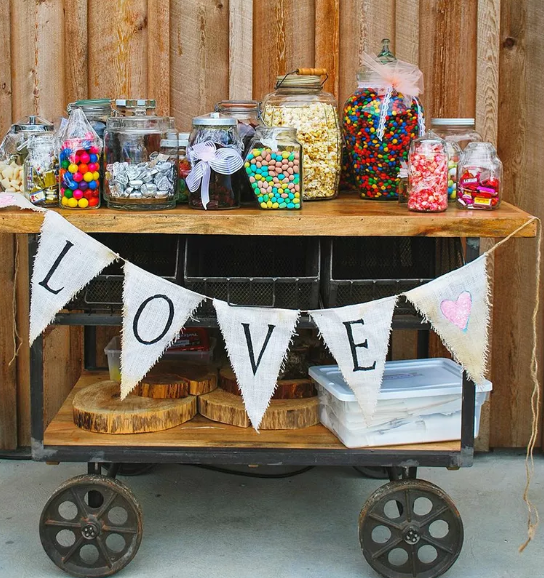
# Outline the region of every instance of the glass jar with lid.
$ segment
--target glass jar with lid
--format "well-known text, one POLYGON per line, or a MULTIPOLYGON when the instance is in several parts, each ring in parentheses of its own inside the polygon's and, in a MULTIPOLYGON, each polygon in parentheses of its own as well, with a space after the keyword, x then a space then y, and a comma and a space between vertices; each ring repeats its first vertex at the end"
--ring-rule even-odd
POLYGON ((187 149, 189 142, 190 133, 179 133, 178 138, 178 191, 176 199, 178 203, 188 203, 188 190, 186 182, 186 179, 191 169, 191 165, 187 155, 187 149))
POLYGON ((36 115, 30 115, 20 120, 12 125, 0 144, 0 191, 12 191, 24 193, 24 163, 28 153, 27 142, 29 138, 36 135, 49 134, 53 134, 54 130, 54 125, 49 121, 36 115))
POLYGON ((408 162, 408 209, 412 211, 425 212, 441 212, 446 210, 448 205, 448 158, 445 141, 430 130, 424 135, 414 140, 410 146, 408 162))
POLYGON ((262 106, 263 122, 270 127, 282 126, 295 128, 297 132, 297 139, 302 146, 304 171, 303 180, 303 200, 314 200, 331 199, 337 197, 341 162, 341 135, 339 126, 336 102, 332 94, 322 91, 323 83, 322 76, 326 76, 326 69, 298 69, 297 71, 277 77, 275 91, 264 98, 262 106))
POLYGON ((423 109, 418 97, 423 90, 423 75, 417 66, 398 60, 389 49, 389 39, 383 39, 382 50, 378 55, 363 54, 364 68, 357 73, 357 89, 346 101, 343 111, 343 133, 349 164, 344 173, 351 176, 350 183, 363 199, 388 200, 396 199, 401 162, 407 162, 410 143, 424 132, 423 109))
POLYGON ((35 205, 42 206, 58 206, 59 201, 58 188, 58 173, 59 165, 56 150, 56 141, 54 133, 44 132, 31 136, 27 141, 28 154, 24 163, 24 193, 26 198, 35 205))
POLYGON ((176 182, 175 170, 177 161, 161 153, 161 143, 172 128, 172 118, 145 114, 154 109, 154 101, 117 100, 117 107, 123 109, 124 114, 120 116, 113 116, 108 119, 104 137, 104 154, 106 169, 104 194, 109 208, 136 210, 146 210, 171 208, 175 206, 176 182))
POLYGON ((191 171, 186 179, 189 189, 189 204, 190 208, 211 210, 239 208, 240 204, 240 188, 234 186, 233 177, 237 171, 242 171, 245 177, 244 163, 241 154, 244 147, 238 131, 238 122, 234 117, 224 116, 217 112, 207 114, 193 118, 193 129, 190 135, 189 146, 187 152, 191 165, 191 171))
POLYGON ((266 209, 300 209, 302 205, 303 191, 302 174, 302 148, 296 137, 297 133, 296 129, 288 127, 257 127, 255 135, 250 144, 245 159, 245 168, 251 188, 261 208, 266 209))
MULTIPOLYGON (((238 123, 238 131, 244 147, 243 154, 247 154, 249 144, 255 134, 255 129, 262 124, 260 106, 260 102, 255 100, 225 100, 218 102, 215 106, 215 111, 227 116, 235 118, 238 123)), ((233 174, 233 186, 241 189, 241 203, 254 203, 254 198, 253 193, 243 172, 233 174)))
POLYGON ((470 142, 464 150, 458 166, 458 196, 457 201, 459 208, 491 210, 498 208, 500 204, 500 198, 503 168, 494 146, 488 142, 470 142))
POLYGON ((75 108, 81 108, 93 128, 99 137, 103 139, 107 121, 114 113, 111 100, 109 99, 83 99, 68 104, 67 111, 69 113, 75 108))

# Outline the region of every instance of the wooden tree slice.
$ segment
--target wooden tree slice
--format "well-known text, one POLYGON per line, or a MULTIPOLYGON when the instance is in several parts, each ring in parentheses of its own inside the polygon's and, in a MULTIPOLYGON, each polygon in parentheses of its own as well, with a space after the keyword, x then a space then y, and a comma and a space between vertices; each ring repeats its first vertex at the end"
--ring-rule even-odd
MULTIPOLYGON (((297 429, 319 424, 319 401, 317 397, 293 400, 272 400, 266 412, 260 425, 260 429, 266 430, 297 429)), ((212 392, 199 397, 199 413, 205 417, 211 420, 240 427, 249 427, 251 423, 247 414, 241 397, 218 388, 212 392)))
POLYGON ((79 428, 98 433, 121 434, 127 434, 159 431, 171 428, 181 424, 191 419, 196 415, 197 407, 197 397, 191 396, 180 399, 169 399, 159 400, 130 394, 123 402, 120 398, 120 384, 112 381, 103 381, 84 388, 75 395, 73 402, 73 416, 74 422, 79 428))
POLYGON ((189 383, 175 375, 170 373, 164 373, 154 372, 148 374, 133 391, 135 395, 157 399, 177 399, 189 396, 189 383))
POLYGON ((187 384, 189 395, 200 395, 214 390, 217 386, 217 369, 206 365, 202 365, 168 360, 158 362, 150 371, 147 376, 160 375, 166 373, 174 375, 178 381, 187 384))
MULTIPOLYGON (((284 399, 297 399, 310 398, 316 396, 317 392, 314 384, 311 379, 283 379, 277 381, 277 386, 272 398, 273 400, 284 399)), ((239 388, 233 371, 231 367, 225 367, 220 370, 219 382, 219 386, 225 391, 241 397, 241 392, 239 388)))

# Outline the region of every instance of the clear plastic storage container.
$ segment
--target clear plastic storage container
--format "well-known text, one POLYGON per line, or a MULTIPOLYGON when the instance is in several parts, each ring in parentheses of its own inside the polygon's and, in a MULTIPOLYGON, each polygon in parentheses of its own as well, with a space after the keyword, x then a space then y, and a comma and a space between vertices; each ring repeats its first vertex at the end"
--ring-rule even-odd
POLYGON ((245 169, 249 178, 248 181, 261 208, 266 209, 301 209, 303 192, 301 175, 302 171, 302 158, 301 145, 296 139, 296 129, 284 127, 258 127, 255 135, 250 144, 245 160, 245 169))
POLYGON ((106 169, 104 195, 109 208, 136 210, 166 209, 175 207, 176 199, 177 169, 177 158, 161 153, 161 142, 173 128, 172 118, 145 114, 155 109, 155 100, 116 100, 117 107, 122 116, 109 117, 105 131, 104 152, 106 169))
MULTIPOLYGON (((322 424, 335 433, 348 448, 436 442, 461 439, 462 367, 451 360, 442 358, 430 359, 386 362, 384 376, 375 412, 371 424, 367 424, 354 394, 344 380, 338 366, 310 367, 309 374, 316 384, 320 400, 320 417, 322 424)), ((481 408, 492 388, 492 384, 487 380, 477 386, 474 430, 477 437, 479 430, 481 408)))
POLYGON ((470 209, 491 210, 499 208, 503 169, 502 164, 493 145, 487 142, 472 142, 465 149, 457 168, 459 193, 457 200, 459 208, 470 209))
POLYGON ((337 196, 339 183, 341 163, 341 139, 336 102, 332 94, 323 91, 322 87, 324 82, 321 77, 327 73, 322 69, 298 69, 298 71, 277 77, 275 91, 264 98, 262 106, 264 123, 270 127, 278 126, 295 128, 297 132, 297 140, 302 144, 304 169, 303 182, 303 200, 316 200, 331 199, 337 196))

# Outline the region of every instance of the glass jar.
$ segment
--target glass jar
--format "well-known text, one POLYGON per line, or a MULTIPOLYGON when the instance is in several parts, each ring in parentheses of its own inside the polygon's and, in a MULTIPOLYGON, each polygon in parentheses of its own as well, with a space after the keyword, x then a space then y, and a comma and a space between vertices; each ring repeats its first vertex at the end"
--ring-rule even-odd
POLYGON ((482 140, 481 136, 475 129, 475 118, 432 118, 431 130, 437 134, 447 142, 447 150, 449 157, 449 166, 448 189, 449 200, 454 201, 457 197, 457 166, 460 159, 462 150, 471 142, 479 142, 482 140))
MULTIPOLYGON (((282 76, 278 76, 274 92, 267 95, 263 101, 263 121, 267 126, 274 127, 279 126, 296 128, 297 132, 297 139, 302 145, 304 171, 303 178, 303 200, 331 199, 337 197, 341 164, 341 136, 338 119, 337 108, 333 95, 322 90, 323 82, 318 74, 300 74, 295 72, 282 76)), ((325 73, 322 69, 309 69, 310 72, 325 73)))
POLYGON ((459 207, 465 209, 477 209, 492 210, 499 207, 503 171, 502 164, 493 145, 487 142, 473 142, 468 144, 463 153, 458 166, 458 185, 459 189, 457 201, 459 207))
POLYGON ((424 135, 411 142, 409 153, 408 202, 409 210, 421 212, 441 212, 446 210, 448 205, 448 159, 446 142, 430 130, 424 135))
POLYGON ((104 194, 109 208, 136 210, 147 210, 171 208, 175 206, 176 184, 177 180, 174 171, 178 159, 167 158, 160 153, 161 142, 172 127, 172 118, 166 117, 147 115, 146 111, 154 109, 149 105, 155 101, 117 100, 117 107, 125 110, 122 116, 113 116, 108 119, 104 137, 104 153, 106 168, 104 194))
POLYGON ((27 141, 28 154, 24 162, 24 193, 26 198, 35 205, 42 206, 58 206, 59 199, 58 190, 58 171, 59 165, 56 152, 56 139, 53 133, 48 132, 31 136, 27 141))
POLYGON ((45 133, 52 134, 54 130, 54 126, 52 122, 35 115, 31 115, 20 120, 12 125, 0 144, 0 191, 12 191, 22 193, 24 192, 24 164, 28 151, 26 144, 29 138, 36 135, 40 135, 45 133))
POLYGON ((215 147, 216 151, 227 149, 231 149, 230 164, 237 167, 234 171, 228 174, 217 172, 208 165, 210 172, 208 187, 205 187, 205 179, 201 179, 195 191, 189 191, 189 204, 190 208, 211 210, 240 208, 240 189, 234 186, 233 177, 236 170, 244 170, 241 154, 244 147, 238 131, 238 124, 236 118, 224 116, 217 112, 213 112, 193 119, 193 129, 190 136, 188 154, 193 171, 198 163, 205 162, 193 147, 205 143, 210 143, 210 148, 215 147))
POLYGON ((417 67, 397 60, 389 50, 389 40, 384 38, 382 52, 376 57, 365 56, 366 66, 357 73, 358 88, 347 100, 344 106, 342 119, 344 140, 351 170, 346 170, 346 174, 351 173, 351 183, 363 199, 388 200, 397 199, 398 180, 401 161, 407 162, 410 143, 424 132, 423 108, 417 96, 400 93, 389 83, 389 79, 395 76, 396 67, 410 70, 414 80, 412 88, 415 95, 420 94, 419 78, 423 76, 417 67))
POLYGON ((178 138, 178 191, 176 199, 177 203, 188 203, 188 190, 186 182, 186 178, 191 170, 191 165, 187 155, 187 148, 189 144, 189 139, 190 133, 179 133, 178 138))
POLYGON ((300 209, 302 205, 303 190, 301 177, 302 171, 302 152, 300 143, 296 140, 297 130, 287 127, 257 127, 255 135, 250 144, 248 152, 245 158, 245 169, 249 178, 248 181, 262 209, 300 209))

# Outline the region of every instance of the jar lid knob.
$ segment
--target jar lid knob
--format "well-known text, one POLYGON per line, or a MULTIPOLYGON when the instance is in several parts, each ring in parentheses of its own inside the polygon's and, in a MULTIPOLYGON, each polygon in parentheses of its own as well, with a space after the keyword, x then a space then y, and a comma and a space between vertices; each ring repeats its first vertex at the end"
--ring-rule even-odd
POLYGON ((377 57, 382 63, 386 63, 393 62, 397 60, 395 56, 390 49, 390 39, 384 38, 382 41, 382 49, 380 53, 379 53, 377 57))

